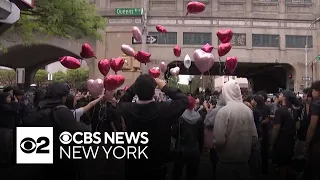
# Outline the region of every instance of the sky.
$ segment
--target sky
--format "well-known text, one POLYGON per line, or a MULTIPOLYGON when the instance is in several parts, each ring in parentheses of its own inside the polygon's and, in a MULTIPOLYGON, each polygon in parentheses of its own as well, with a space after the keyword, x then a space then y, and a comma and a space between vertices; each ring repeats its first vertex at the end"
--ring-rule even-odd
POLYGON ((179 75, 179 83, 182 84, 188 85, 189 83, 189 75, 179 75))

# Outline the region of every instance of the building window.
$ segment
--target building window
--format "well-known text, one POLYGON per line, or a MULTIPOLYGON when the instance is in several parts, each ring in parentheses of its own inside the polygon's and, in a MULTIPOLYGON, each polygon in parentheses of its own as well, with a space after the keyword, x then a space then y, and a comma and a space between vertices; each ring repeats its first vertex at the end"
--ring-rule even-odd
POLYGON ((252 46, 255 47, 279 47, 280 43, 279 42, 280 36, 278 35, 261 34, 253 34, 252 37, 252 46))
POLYGON ((286 3, 310 3, 313 1, 311 0, 286 0, 286 3))
MULTIPOLYGON (((238 33, 233 33, 233 36, 230 42, 231 42, 232 46, 246 46, 246 34, 238 33)), ((219 45, 221 43, 219 39, 218 42, 219 45)))
MULTIPOLYGON (((289 48, 305 48, 306 40, 306 38, 307 36, 302 36, 290 35, 286 35, 286 47, 289 48)), ((308 42, 308 47, 312 48, 313 46, 312 36, 308 36, 308 42)))
POLYGON ((254 2, 279 2, 279 0, 254 0, 254 2))
POLYGON ((184 32, 183 35, 183 44, 186 45, 203 45, 207 43, 212 44, 212 33, 204 33, 184 32))
POLYGON ((153 32, 149 32, 148 35, 153 36, 157 36, 157 41, 159 42, 156 44, 177 44, 177 32, 169 32, 165 33, 153 32))

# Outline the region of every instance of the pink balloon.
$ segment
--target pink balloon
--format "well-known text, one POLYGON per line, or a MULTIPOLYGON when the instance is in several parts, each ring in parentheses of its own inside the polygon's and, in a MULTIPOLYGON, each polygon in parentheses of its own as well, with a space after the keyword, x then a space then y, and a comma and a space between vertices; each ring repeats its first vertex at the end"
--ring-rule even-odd
POLYGON ((218 38, 222 43, 226 43, 230 42, 231 38, 232 40, 233 33, 231 29, 227 29, 225 30, 219 30, 216 34, 218 38))
POLYGON ((103 85, 103 80, 99 79, 93 80, 94 79, 89 79, 87 82, 87 87, 90 94, 95 98, 96 98, 103 93, 104 83, 103 85))
POLYGON ((110 75, 105 77, 104 82, 105 89, 109 91, 114 90, 121 86, 124 82, 125 81, 125 77, 121 75, 110 75))
POLYGON ((125 60, 121 57, 117 57, 119 58, 112 58, 110 61, 110 65, 111 69, 115 72, 115 74, 122 69, 125 62, 125 60))
POLYGON ((189 2, 187 6, 187 13, 186 15, 190 14, 188 13, 193 14, 197 14, 203 12, 205 9, 205 4, 201 3, 202 2, 193 1, 191 2, 189 2))
POLYGON ((218 55, 221 57, 225 55, 231 50, 232 46, 230 42, 226 43, 224 43, 219 45, 218 50, 218 55))
POLYGON ((181 53, 181 49, 179 45, 176 45, 173 50, 174 54, 176 57, 180 57, 181 53))
POLYGON ((131 46, 125 44, 124 43, 121 47, 122 52, 128 56, 134 57, 133 56, 135 55, 135 51, 134 50, 131 46))
POLYGON ((163 33, 167 33, 167 31, 165 27, 161 25, 157 25, 156 28, 158 32, 163 33))
POLYGON ((180 68, 178 67, 173 67, 175 68, 171 68, 170 71, 171 75, 174 76, 178 76, 180 71, 180 68))
POLYGON ((77 59, 71 56, 64 56, 60 58, 59 59, 60 63, 65 67, 69 69, 76 69, 80 67, 81 65, 80 61, 77 59))
POLYGON ((225 64, 227 69, 228 69, 231 74, 236 68, 238 63, 238 62, 237 58, 234 56, 230 57, 227 57, 225 64))
POLYGON ((206 43, 203 47, 202 45, 201 51, 202 50, 207 53, 211 53, 214 47, 211 45, 207 43, 207 45, 206 43))
POLYGON ((158 78, 160 75, 160 68, 158 67, 154 67, 150 69, 149 68, 148 74, 152 76, 154 78, 158 78))
POLYGON ((165 73, 167 69, 167 66, 165 62, 163 60, 160 64, 160 68, 161 72, 165 73))
POLYGON ((132 32, 133 36, 136 41, 141 42, 142 38, 141 39, 142 34, 139 28, 135 26, 134 26, 132 30, 132 32))
POLYGON ((81 57, 86 59, 94 57, 95 57, 96 59, 95 54, 92 48, 88 43, 84 43, 82 46, 82 49, 80 55, 81 57))
POLYGON ((195 50, 193 56, 195 65, 201 73, 203 73, 209 70, 213 66, 214 62, 214 57, 211 53, 207 53, 200 49, 196 49, 198 50, 195 50))
POLYGON ((100 60, 98 63, 98 68, 102 75, 103 74, 105 76, 109 73, 110 69, 110 64, 109 60, 105 59, 104 60, 100 60))
POLYGON ((151 54, 147 52, 143 51, 139 51, 134 55, 135 59, 136 59, 141 63, 146 63, 144 64, 151 62, 150 60, 151 54))

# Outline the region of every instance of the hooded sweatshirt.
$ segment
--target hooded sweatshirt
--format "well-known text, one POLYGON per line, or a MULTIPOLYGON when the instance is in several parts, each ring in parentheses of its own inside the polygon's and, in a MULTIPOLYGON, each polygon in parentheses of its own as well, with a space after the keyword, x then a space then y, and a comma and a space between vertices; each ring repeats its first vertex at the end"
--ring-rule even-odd
POLYGON ((225 106, 225 102, 222 96, 223 95, 220 95, 218 100, 217 103, 216 107, 210 111, 208 113, 205 118, 204 123, 205 126, 214 126, 216 116, 219 110, 224 106, 225 106))
POLYGON ((222 107, 218 112, 215 119, 214 129, 214 133, 215 137, 214 142, 219 158, 219 161, 224 162, 233 162, 237 163, 242 162, 248 162, 251 152, 251 147, 258 137, 256 128, 254 122, 253 114, 251 109, 245 105, 242 101, 241 91, 239 85, 236 81, 232 80, 224 84, 222 88, 222 95, 226 102, 226 106, 222 107))
POLYGON ((180 133, 181 131, 180 138, 180 143, 179 147, 181 152, 186 154, 193 155, 199 155, 203 145, 203 125, 201 115, 197 112, 193 110, 188 109, 182 114, 181 118, 181 122, 180 127, 181 128, 180 133))

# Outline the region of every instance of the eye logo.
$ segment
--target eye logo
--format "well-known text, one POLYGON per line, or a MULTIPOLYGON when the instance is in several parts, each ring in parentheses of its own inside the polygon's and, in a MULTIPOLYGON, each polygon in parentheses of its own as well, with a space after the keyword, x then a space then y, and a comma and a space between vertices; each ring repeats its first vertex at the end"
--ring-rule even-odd
POLYGON ((62 132, 59 137, 60 142, 63 144, 69 144, 72 140, 72 135, 68 132, 62 132))
POLYGON ((27 154, 33 153, 36 149, 37 145, 35 140, 29 137, 28 137, 26 138, 25 138, 21 141, 20 146, 21 151, 27 154))

